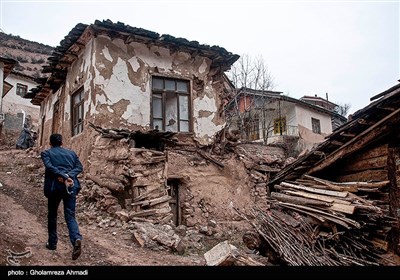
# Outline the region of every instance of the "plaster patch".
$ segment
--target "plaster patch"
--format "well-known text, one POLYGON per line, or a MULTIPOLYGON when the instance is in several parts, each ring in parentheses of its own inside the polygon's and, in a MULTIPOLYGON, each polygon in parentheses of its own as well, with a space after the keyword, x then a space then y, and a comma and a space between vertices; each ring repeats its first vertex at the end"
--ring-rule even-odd
POLYGON ((109 50, 106 45, 103 49, 102 52, 105 58, 111 62, 113 61, 113 59, 110 54, 109 50))
POLYGON ((137 72, 140 67, 140 65, 138 61, 137 57, 133 57, 127 61, 131 64, 131 65, 134 72, 137 72))
POLYGON ((207 64, 205 60, 203 60, 203 61, 199 68, 199 73, 204 74, 207 69, 207 64))

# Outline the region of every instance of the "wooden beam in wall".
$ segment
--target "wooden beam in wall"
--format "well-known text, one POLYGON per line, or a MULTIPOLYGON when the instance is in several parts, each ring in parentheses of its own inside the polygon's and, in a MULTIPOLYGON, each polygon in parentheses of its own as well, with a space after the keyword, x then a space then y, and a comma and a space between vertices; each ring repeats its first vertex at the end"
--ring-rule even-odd
POLYGON ((340 147, 335 151, 330 154, 324 159, 320 160, 316 165, 307 172, 307 174, 311 174, 315 172, 319 171, 329 166, 333 163, 342 158, 364 147, 373 140, 381 136, 389 131, 393 124, 399 121, 400 108, 399 108, 358 135, 344 145, 340 147))

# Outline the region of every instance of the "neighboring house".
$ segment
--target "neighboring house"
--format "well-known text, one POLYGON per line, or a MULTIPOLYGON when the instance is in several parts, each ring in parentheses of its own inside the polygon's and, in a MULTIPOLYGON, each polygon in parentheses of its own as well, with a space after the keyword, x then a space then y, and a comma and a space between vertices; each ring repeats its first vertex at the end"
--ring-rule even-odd
POLYGON ((0 57, 0 139, 4 122, 3 105, 3 99, 6 94, 11 90, 12 86, 12 85, 5 81, 7 77, 11 72, 14 66, 17 62, 15 60, 3 57, 0 57))
POLYGON ((3 97, 2 112, 4 115, 4 129, 12 131, 21 131, 26 123, 30 129, 37 130, 39 119, 39 106, 32 104, 29 99, 25 98, 30 90, 37 87, 38 85, 32 77, 25 75, 21 73, 12 71, 5 80, 12 86, 11 90, 3 97))
POLYGON ((281 92, 255 90, 241 87, 238 91, 234 99, 228 104, 227 109, 231 119, 231 129, 238 129, 243 132, 245 139, 252 141, 259 141, 268 144, 291 144, 290 149, 299 152, 303 150, 311 148, 314 144, 322 142, 326 136, 330 134, 333 130, 332 124, 338 122, 333 120, 338 120, 343 124, 347 119, 339 115, 331 110, 337 106, 330 102, 331 107, 327 108, 301 100, 282 95, 281 92))
POLYGON ((278 173, 268 184, 272 187, 283 181, 293 181, 306 174, 337 182, 387 182, 386 186, 378 190, 364 190, 366 195, 370 194, 374 195, 375 203, 385 210, 385 214, 395 217, 394 230, 388 233, 382 232, 379 240, 388 234, 387 239, 381 240, 380 244, 385 244, 389 241, 390 245, 396 252, 400 253, 400 131, 400 83, 391 88, 371 98, 371 104, 353 114, 348 122, 328 136, 325 141, 321 143, 307 154, 301 157, 278 173))

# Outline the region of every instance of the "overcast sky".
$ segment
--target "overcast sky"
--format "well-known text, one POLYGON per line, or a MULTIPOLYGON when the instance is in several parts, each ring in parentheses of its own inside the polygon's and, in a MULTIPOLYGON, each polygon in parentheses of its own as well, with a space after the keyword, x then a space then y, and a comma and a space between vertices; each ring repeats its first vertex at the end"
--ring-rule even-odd
POLYGON ((262 56, 274 79, 276 85, 274 89, 295 98, 299 98, 304 95, 317 95, 325 98, 327 92, 330 102, 351 104, 350 114, 368 105, 371 97, 397 84, 400 77, 399 20, 400 6, 398 1, 285 1, 251 0, 173 0, 80 1, 62 0, 58 1, 10 0, 0 0, 0 28, 6 33, 53 46, 58 46, 61 41, 77 23, 91 24, 95 21, 109 19, 115 22, 119 21, 134 27, 139 27, 160 33, 198 41, 203 44, 217 45, 239 55, 247 54, 253 57, 262 56))

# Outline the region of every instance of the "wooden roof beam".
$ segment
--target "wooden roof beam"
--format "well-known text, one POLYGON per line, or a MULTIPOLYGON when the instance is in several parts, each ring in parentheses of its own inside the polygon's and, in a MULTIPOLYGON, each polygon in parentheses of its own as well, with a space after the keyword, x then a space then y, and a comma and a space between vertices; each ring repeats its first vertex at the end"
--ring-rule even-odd
POLYGON ((333 163, 342 158, 364 147, 371 141, 378 138, 380 136, 385 135, 385 131, 390 130, 394 123, 399 122, 400 118, 400 107, 398 109, 370 127, 330 154, 324 159, 320 160, 314 167, 309 170, 306 174, 311 174, 315 172, 319 171, 329 166, 333 163))

